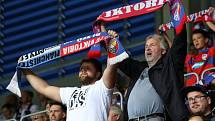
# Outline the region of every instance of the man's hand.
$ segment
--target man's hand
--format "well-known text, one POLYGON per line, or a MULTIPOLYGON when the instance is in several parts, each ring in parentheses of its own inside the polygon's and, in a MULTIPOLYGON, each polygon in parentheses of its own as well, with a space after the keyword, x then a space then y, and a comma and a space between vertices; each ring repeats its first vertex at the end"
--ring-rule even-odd
MULTIPOLYGON (((21 71, 24 75, 33 75, 34 74, 30 69, 26 68, 22 68, 20 69, 21 71)), ((22 55, 20 58, 19 56, 18 63, 19 63, 23 61, 22 55)))
POLYGON ((214 7, 213 7, 209 7, 208 11, 208 15, 212 17, 213 13, 214 15, 215 9, 214 7))
POLYGON ((119 37, 119 36, 116 32, 112 30, 108 30, 108 34, 113 38, 119 37))
MULTIPOLYGON (((40 93, 44 95, 49 98, 59 102, 61 102, 60 94, 60 90, 59 87, 52 86, 48 85, 47 81, 44 80, 38 76, 29 69, 25 68, 21 68, 21 70, 25 76, 28 81, 35 90, 40 93)), ((18 60, 18 63, 22 61, 23 61, 23 59, 21 56, 18 60)))
POLYGON ((108 32, 109 35, 113 38, 115 38, 119 36, 115 31, 111 30, 109 30, 107 31, 105 27, 105 23, 103 22, 101 22, 101 32, 108 32))

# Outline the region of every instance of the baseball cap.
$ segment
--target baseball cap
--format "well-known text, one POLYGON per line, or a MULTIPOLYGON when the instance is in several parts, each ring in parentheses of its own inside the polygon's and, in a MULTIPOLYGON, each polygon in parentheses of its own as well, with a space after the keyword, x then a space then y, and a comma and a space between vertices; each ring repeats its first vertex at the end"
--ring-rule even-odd
POLYGON ((188 93, 190 92, 197 91, 202 93, 208 96, 209 96, 209 91, 206 89, 207 88, 199 84, 197 84, 195 85, 186 87, 182 89, 183 96, 186 98, 188 93))

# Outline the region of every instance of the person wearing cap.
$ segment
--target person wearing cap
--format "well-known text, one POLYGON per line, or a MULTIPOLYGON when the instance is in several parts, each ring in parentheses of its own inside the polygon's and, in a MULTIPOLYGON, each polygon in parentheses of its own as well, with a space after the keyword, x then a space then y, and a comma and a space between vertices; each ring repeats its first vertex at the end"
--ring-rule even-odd
POLYGON ((204 120, 205 121, 215 121, 215 115, 213 113, 210 104, 211 106, 211 99, 209 93, 209 91, 204 87, 200 85, 197 85, 193 86, 185 87, 183 90, 184 95, 191 114, 195 115, 199 115, 203 116, 204 120))
MULTIPOLYGON (((188 73, 194 72, 198 74, 200 79, 201 77, 201 75, 204 70, 213 67, 215 67, 215 42, 212 42, 212 46, 209 46, 209 33, 203 29, 197 29, 192 32, 192 41, 196 50, 198 51, 197 54, 187 54, 187 57, 185 58, 190 58, 185 61, 185 66, 187 74, 188 73)), ((208 85, 211 84, 215 85, 215 73, 213 72, 208 71, 204 76, 203 80, 202 80, 204 84, 208 85)), ((197 80, 195 76, 194 75, 188 77, 185 82, 185 86, 191 86, 197 83, 197 80)), ((209 28, 215 32, 215 24, 211 21, 206 21, 205 19, 205 22, 209 28)), ((214 10, 214 8, 210 7, 209 12, 211 14, 213 14, 214 10)))

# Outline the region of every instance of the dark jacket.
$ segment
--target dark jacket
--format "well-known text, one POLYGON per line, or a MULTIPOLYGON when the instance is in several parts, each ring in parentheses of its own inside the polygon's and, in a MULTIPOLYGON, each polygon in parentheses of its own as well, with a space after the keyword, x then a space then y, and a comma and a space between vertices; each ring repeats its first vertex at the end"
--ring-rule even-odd
POLYGON ((213 112, 210 113, 210 114, 202 118, 204 118, 204 121, 215 121, 215 114, 214 116, 215 113, 213 112))
MULTIPOLYGON (((174 121, 187 121, 188 113, 184 100, 180 92, 180 90, 183 86, 183 71, 184 63, 186 55, 187 47, 187 35, 186 28, 184 25, 184 28, 182 32, 175 38, 172 46, 169 50, 154 66, 149 69, 149 79, 153 86, 156 91, 161 98, 164 104, 168 114, 171 118, 174 121)), ((124 105, 124 112, 125 118, 124 116, 125 121, 129 120, 128 119, 127 106, 127 102, 132 89, 134 86, 144 68, 148 67, 148 66, 147 62, 140 62, 129 58, 125 60, 119 65, 120 70, 130 77, 131 81, 128 88, 124 105)), ((141 95, 136 95, 139 96, 141 95)))

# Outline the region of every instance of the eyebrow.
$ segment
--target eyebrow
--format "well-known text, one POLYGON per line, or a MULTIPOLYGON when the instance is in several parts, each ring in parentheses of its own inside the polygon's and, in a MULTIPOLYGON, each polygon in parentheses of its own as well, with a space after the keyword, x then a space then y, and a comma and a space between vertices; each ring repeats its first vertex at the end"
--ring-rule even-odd
POLYGON ((204 97, 202 96, 207 97, 207 95, 195 95, 197 96, 188 97, 188 99, 191 98, 200 97, 204 97))

